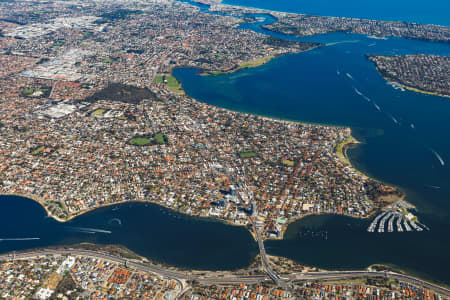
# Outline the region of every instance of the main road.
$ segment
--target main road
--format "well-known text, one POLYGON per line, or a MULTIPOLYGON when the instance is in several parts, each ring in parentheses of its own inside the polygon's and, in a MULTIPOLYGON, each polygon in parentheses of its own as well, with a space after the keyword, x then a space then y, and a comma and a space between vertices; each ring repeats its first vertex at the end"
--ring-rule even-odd
MULTIPOLYGON (((233 275, 217 273, 203 276, 186 272, 172 270, 133 260, 111 255, 106 253, 88 250, 78 249, 47 249, 43 250, 34 250, 27 252, 0 255, 0 261, 7 261, 28 259, 46 256, 65 255, 77 256, 103 260, 123 265, 144 272, 151 272, 178 282, 180 289, 179 298, 186 289, 186 281, 195 280, 203 284, 239 284, 243 283, 250 284, 257 284, 266 281, 274 280, 268 274, 260 275, 233 275)), ((377 271, 335 271, 317 272, 293 273, 279 278, 284 284, 288 281, 323 280, 337 280, 370 277, 384 277, 390 279, 395 279, 426 288, 443 295, 450 297, 450 290, 432 283, 408 275, 391 272, 377 271)))

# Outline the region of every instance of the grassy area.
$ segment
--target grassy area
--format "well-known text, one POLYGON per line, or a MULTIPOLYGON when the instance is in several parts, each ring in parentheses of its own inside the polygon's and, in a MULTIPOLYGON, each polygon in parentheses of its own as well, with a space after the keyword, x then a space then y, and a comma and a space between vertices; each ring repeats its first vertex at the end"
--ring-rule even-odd
POLYGON ((110 58, 106 58, 108 59, 103 59, 104 64, 105 63, 109 63, 109 64, 113 62, 114 61, 110 58))
POLYGON ((238 70, 241 69, 257 67, 262 65, 266 63, 275 57, 273 56, 268 56, 266 57, 265 57, 255 60, 243 63, 239 66, 238 70))
POLYGON ((284 160, 283 159, 282 164, 287 166, 292 167, 294 166, 294 162, 289 160, 284 160))
POLYGON ((31 154, 33 155, 37 155, 41 153, 45 148, 45 146, 41 146, 39 147, 34 150, 33 150, 31 154))
POLYGON ((164 76, 163 74, 160 74, 156 75, 156 76, 154 80, 155 83, 162 84, 164 81, 164 76))
POLYGON ((209 76, 207 75, 214 76, 227 74, 232 72, 230 71, 209 71, 211 72, 207 72, 200 74, 203 76, 209 76))
POLYGON ((106 110, 104 109, 98 109, 91 113, 92 116, 103 116, 105 114, 106 110))
POLYGON ((28 96, 34 93, 34 90, 32 89, 27 89, 23 90, 22 94, 23 92, 23 96, 24 95, 28 96))
POLYGON ((139 146, 143 146, 150 145, 152 142, 152 140, 148 138, 144 137, 136 137, 132 139, 131 139, 129 143, 133 145, 139 146))
POLYGON ((33 96, 33 94, 38 92, 42 92, 42 95, 39 96, 47 97, 49 94, 49 88, 40 88, 38 89, 26 89, 22 91, 22 95, 28 97, 33 96))
POLYGON ((257 153, 255 152, 240 152, 239 155, 240 158, 251 158, 257 156, 257 153))
POLYGON ((158 133, 158 134, 146 136, 137 136, 133 138, 129 141, 129 144, 137 146, 145 146, 158 145, 162 145, 167 143, 167 139, 165 135, 161 133, 158 133))
POLYGON ((154 141, 156 141, 156 143, 161 144, 159 145, 164 144, 165 144, 166 141, 164 135, 160 133, 158 134, 156 134, 154 138, 154 141))
POLYGON ((345 150, 348 144, 358 143, 353 137, 349 137, 349 138, 343 140, 339 142, 336 146, 336 147, 335 151, 338 157, 345 163, 350 164, 350 162, 347 157, 345 153, 345 150))
POLYGON ((154 81, 155 83, 164 84, 167 88, 173 92, 181 95, 185 93, 184 92, 181 86, 181 83, 173 76, 169 74, 159 74, 155 77, 154 81))

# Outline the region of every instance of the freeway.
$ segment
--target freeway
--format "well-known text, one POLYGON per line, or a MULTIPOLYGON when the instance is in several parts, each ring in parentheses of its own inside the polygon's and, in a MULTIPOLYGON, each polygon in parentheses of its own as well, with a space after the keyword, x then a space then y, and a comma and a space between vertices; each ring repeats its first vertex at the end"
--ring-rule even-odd
POLYGON ((148 264, 146 264, 101 252, 79 249, 48 249, 44 250, 39 250, 17 254, 15 253, 0 256, 0 261, 36 258, 49 255, 68 255, 86 257, 97 259, 101 259, 110 262, 118 264, 122 264, 140 271, 155 273, 164 276, 177 282, 180 288, 180 292, 176 295, 175 299, 179 299, 184 293, 184 287, 185 285, 182 279, 189 278, 189 277, 186 273, 164 269, 148 264))
MULTIPOLYGON (((25 252, 0 255, 0 261, 8 261, 35 258, 44 256, 65 255, 78 256, 104 260, 118 264, 122 264, 140 271, 154 273, 160 275, 178 282, 180 289, 177 299, 187 290, 186 281, 195 280, 203 284, 239 284, 243 283, 250 284, 256 284, 273 279, 268 274, 262 275, 236 275, 232 276, 214 272, 214 276, 209 276, 195 275, 188 272, 177 271, 154 266, 153 265, 112 255, 106 253, 80 249, 46 249, 44 250, 33 250, 25 252)), ((320 280, 335 280, 350 279, 366 277, 384 277, 403 281, 411 284, 429 289, 445 296, 450 297, 450 290, 446 288, 420 279, 412 276, 398 273, 381 271, 336 271, 293 273, 279 278, 285 283, 291 281, 320 280)))
POLYGON ((390 279, 394 279, 403 281, 413 285, 420 286, 429 289, 446 296, 450 296, 450 290, 444 287, 431 283, 409 275, 392 272, 382 271, 364 271, 333 271, 319 272, 297 273, 290 274, 289 276, 286 276, 285 280, 335 280, 350 279, 366 277, 384 277, 390 279))

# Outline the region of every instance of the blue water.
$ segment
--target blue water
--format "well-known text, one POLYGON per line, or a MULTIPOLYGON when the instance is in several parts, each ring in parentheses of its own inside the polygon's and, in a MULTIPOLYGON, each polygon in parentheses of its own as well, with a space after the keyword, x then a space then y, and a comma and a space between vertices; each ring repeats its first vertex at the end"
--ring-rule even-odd
POLYGON ((307 218, 290 225, 283 241, 267 241, 267 249, 270 254, 285 256, 303 263, 330 269, 363 268, 375 263, 390 264, 449 284, 450 252, 450 151, 449 135, 450 129, 450 99, 394 89, 380 76, 371 62, 366 59, 365 54, 378 54, 393 55, 422 53, 442 55, 450 55, 450 45, 444 44, 394 38, 383 40, 372 39, 365 36, 340 33, 315 36, 299 39, 266 31, 258 26, 275 20, 269 16, 265 21, 240 25, 240 27, 291 40, 320 42, 328 45, 307 52, 279 57, 260 67, 219 76, 199 76, 200 70, 192 69, 177 69, 173 73, 182 83, 187 94, 206 103, 235 110, 286 119, 326 124, 350 126, 354 135, 364 143, 348 152, 354 166, 372 176, 390 184, 398 186, 407 193, 407 200, 417 206, 419 219, 432 228, 430 232, 420 233, 369 234, 365 230, 370 222, 335 216, 307 218), (299 238, 299 232, 313 225, 318 230, 329 230, 329 240, 299 238), (446 164, 442 165, 432 151, 438 152, 446 164))
MULTIPOLYGON (((330 45, 307 52, 280 57, 263 66, 217 77, 198 76, 199 69, 177 69, 174 73, 181 81, 187 93, 201 101, 230 109, 295 120, 329 124, 351 126, 353 133, 363 144, 349 151, 351 161, 357 168, 379 179, 402 188, 407 194, 407 200, 417 205, 419 219, 431 228, 430 232, 416 233, 370 234, 365 231, 369 222, 340 216, 308 217, 290 225, 283 241, 266 241, 267 251, 271 254, 284 256, 306 264, 330 269, 363 268, 373 263, 388 263, 450 285, 450 239, 450 145, 449 141, 450 123, 450 99, 395 90, 380 77, 373 65, 365 58, 364 54, 402 54, 417 53, 450 54, 450 45, 392 38, 385 40, 374 40, 363 36, 338 33, 305 38, 300 40, 321 42, 330 45), (328 239, 306 238, 300 234, 306 230, 328 231, 328 239), (432 151, 438 152, 446 163, 442 166, 432 151), (364 94, 366 98, 357 94, 355 89, 364 94)), ((219 222, 185 216, 152 204, 132 203, 99 209, 63 224, 46 217, 44 210, 36 202, 18 197, 0 197, 0 252, 40 247, 88 242, 103 244, 121 244, 140 254, 153 260, 183 267, 199 269, 233 269, 248 266, 257 252, 256 245, 245 228, 226 225, 219 222), (18 238, 40 238, 36 240, 15 240, 18 238)), ((240 26, 267 34, 257 26, 268 21, 240 26)), ((282 38, 295 39, 291 37, 275 35, 282 38)))
POLYGON ((366 18, 370 19, 383 20, 404 21, 431 24, 436 24, 450 26, 450 1, 446 0, 431 0, 427 1, 417 0, 367 0, 363 1, 359 0, 346 0, 342 1, 324 0, 228 0, 224 0, 223 4, 260 8, 269 10, 327 16, 366 18))
MULTIPOLYGON (((354 163, 374 176, 414 191, 422 190, 423 198, 418 197, 416 202, 423 211, 438 203, 442 203, 448 208, 448 195, 445 191, 448 187, 450 176, 448 165, 442 167, 430 149, 437 151, 445 160, 450 158, 450 148, 447 138, 450 127, 450 101, 444 98, 393 89, 377 72, 372 63, 365 58, 365 53, 388 54, 423 53, 450 54, 450 46, 442 44, 400 39, 374 40, 363 36, 343 34, 333 34, 310 39, 325 42, 343 42, 332 46, 318 48, 312 51, 280 57, 259 68, 245 70, 223 76, 207 77, 197 75, 198 71, 194 69, 177 69, 174 73, 181 81, 186 92, 195 98, 208 103, 230 109, 295 120, 349 126, 353 127, 354 133, 367 143, 349 153, 358 158, 354 163), (369 102, 355 92, 355 88, 372 100, 369 102), (441 190, 428 189, 426 185, 442 186, 441 190), (426 199, 433 195, 433 202, 426 199), (349 78, 346 73, 350 74, 353 79, 349 78)), ((448 210, 437 209, 436 213, 448 215, 448 210)))
POLYGON ((249 232, 243 227, 233 226, 209 219, 190 217, 153 204, 135 203, 122 204, 98 209, 78 217, 67 223, 60 223, 47 216, 44 209, 37 203, 32 200, 20 197, 0 196, 0 254, 10 251, 61 245, 71 245, 81 243, 112 244, 120 244, 153 261, 190 269, 210 270, 233 269, 247 267, 253 260, 257 252, 257 246, 249 232))

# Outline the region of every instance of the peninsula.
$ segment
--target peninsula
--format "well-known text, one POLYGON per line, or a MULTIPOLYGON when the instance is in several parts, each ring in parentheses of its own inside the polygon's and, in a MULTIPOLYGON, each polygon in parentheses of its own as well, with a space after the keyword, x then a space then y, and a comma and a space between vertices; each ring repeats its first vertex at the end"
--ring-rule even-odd
MULTIPOLYGON (((367 231, 392 231, 394 219, 401 222, 406 215, 417 221, 408 211, 403 191, 369 177, 353 168, 345 151, 356 142, 349 128, 278 120, 224 109, 200 102, 184 93, 180 82, 172 75, 174 69, 185 67, 201 70, 208 75, 219 75, 261 65, 278 56, 306 51, 323 45, 319 43, 287 41, 239 28, 240 16, 265 11, 214 4, 211 9, 222 14, 213 15, 186 3, 171 0, 117 1, 52 0, 38 2, 0 1, 0 158, 0 194, 25 196, 41 203, 49 215, 62 222, 99 207, 132 201, 148 201, 193 216, 211 217, 251 229, 259 249, 257 260, 249 269, 227 272, 182 271, 151 263, 132 253, 107 247, 46 249, 0 255, 0 297, 79 298, 200 299, 249 298, 297 299, 317 296, 367 298, 386 297, 411 298, 450 296, 448 289, 381 267, 355 271, 322 271, 266 254, 264 239, 281 239, 289 223, 307 215, 336 214, 366 219, 382 211, 367 231)), ((321 17, 271 12, 278 20, 264 27, 275 32, 303 36, 340 31, 378 36, 390 36, 448 42, 450 38, 448 27, 344 18, 321 17)), ((379 70, 404 85, 412 78, 411 88, 448 94, 448 77, 434 77, 448 60, 427 56, 406 57, 390 58, 371 56, 379 70), (431 60, 432 68, 417 75, 414 65, 431 60)))
POLYGON ((368 59, 374 63, 378 71, 386 80, 400 85, 410 90, 417 92, 445 97, 450 97, 450 57, 446 56, 428 55, 419 55, 387 56, 375 55, 367 55, 368 59))
POLYGON ((201 69, 206 72, 227 71, 258 65, 271 57, 308 50, 321 44, 285 41, 235 27, 239 19, 232 16, 219 16, 201 12, 198 8, 181 2, 167 0, 144 3, 138 2, 109 6, 106 2, 84 3, 79 11, 62 1, 39 4, 41 11, 47 11, 38 22, 29 16, 36 7, 26 4, 20 6, 8 2, 0 4, 14 9, 2 9, 6 26, 0 39, 2 49, 1 60, 6 67, 0 71, 0 111, 3 117, 0 132, 0 193, 25 195, 40 202, 50 214, 62 221, 98 207, 129 201, 150 201, 193 215, 215 217, 241 226, 249 223, 248 212, 262 225, 262 238, 279 238, 289 222, 312 213, 333 213, 361 217, 369 216, 386 204, 379 197, 389 194, 401 197, 402 193, 397 189, 368 178, 343 161, 336 152, 351 135, 350 129, 274 120, 226 110, 201 103, 181 93, 179 83, 170 76, 174 68, 187 66, 201 69), (21 20, 21 25, 6 21, 12 19, 21 20))

